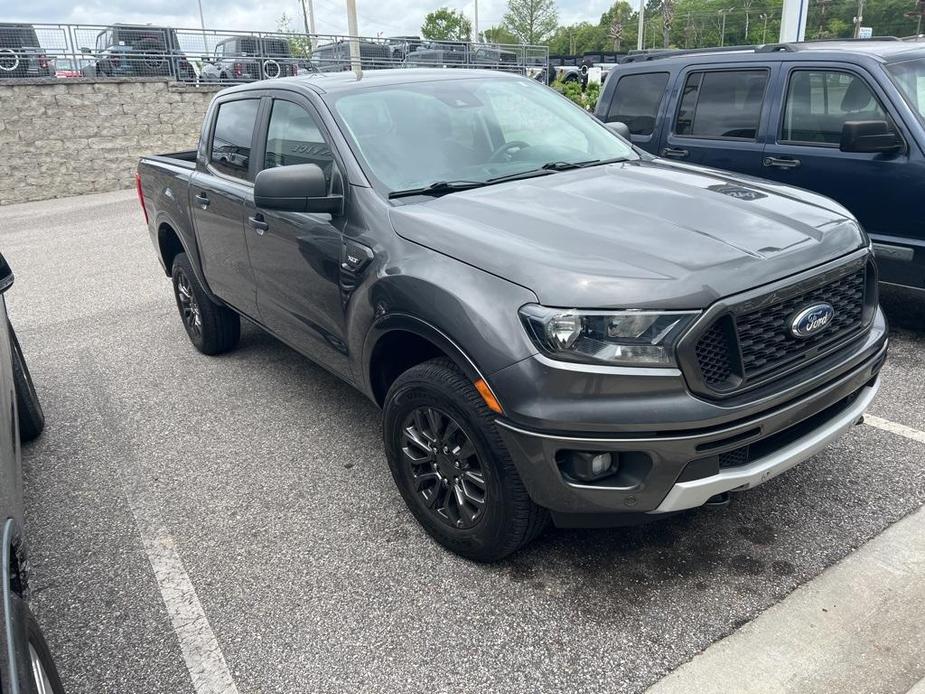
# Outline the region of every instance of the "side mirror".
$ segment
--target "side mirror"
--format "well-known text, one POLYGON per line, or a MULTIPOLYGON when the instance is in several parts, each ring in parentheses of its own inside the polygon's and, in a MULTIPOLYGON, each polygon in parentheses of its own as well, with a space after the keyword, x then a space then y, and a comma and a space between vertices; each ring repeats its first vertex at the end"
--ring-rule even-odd
POLYGON ((300 164, 302 165, 283 166, 266 169, 258 173, 254 185, 254 201, 257 208, 302 212, 341 214, 343 207, 343 195, 327 195, 328 189, 324 174, 317 164, 300 164))
POLYGON ((606 127, 614 133, 627 140, 630 140, 631 134, 629 127, 625 123, 618 121, 605 123, 606 127))
POLYGON ((891 152, 899 151, 903 146, 902 140, 886 121, 849 121, 844 123, 841 136, 840 150, 844 152, 870 153, 891 152))
POLYGON ((79 51, 83 54, 89 54, 91 53, 91 49, 87 47, 80 47, 79 51))
POLYGON ((0 293, 7 291, 12 286, 14 279, 13 273, 9 265, 1 253, 0 255, 0 293))

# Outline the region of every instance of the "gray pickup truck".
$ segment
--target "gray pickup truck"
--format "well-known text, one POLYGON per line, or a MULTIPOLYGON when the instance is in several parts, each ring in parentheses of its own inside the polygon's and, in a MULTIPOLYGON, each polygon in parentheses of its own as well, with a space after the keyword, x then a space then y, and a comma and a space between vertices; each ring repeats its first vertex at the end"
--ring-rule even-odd
POLYGON ((803 190, 649 156, 553 91, 529 79, 497 72, 407 69, 305 76, 239 86, 217 94, 207 114, 197 151, 141 158, 137 189, 157 255, 173 284, 179 314, 194 346, 207 355, 234 349, 245 317, 360 390, 381 407, 385 453, 396 483, 412 514, 439 543, 464 556, 485 562, 503 557, 539 535, 550 519, 560 526, 591 526, 644 520, 728 499, 729 492, 753 488, 814 454, 858 422, 877 391, 888 344, 870 241, 849 212, 831 200, 803 190))

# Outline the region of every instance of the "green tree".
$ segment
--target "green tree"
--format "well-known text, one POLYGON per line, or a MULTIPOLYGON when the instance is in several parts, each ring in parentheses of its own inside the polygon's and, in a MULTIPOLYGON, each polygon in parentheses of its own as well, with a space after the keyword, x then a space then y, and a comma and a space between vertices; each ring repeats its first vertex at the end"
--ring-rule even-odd
POLYGON ((605 27, 587 22, 583 22, 572 25, 559 26, 549 38, 547 44, 552 55, 580 55, 587 52, 596 52, 607 50, 608 40, 605 27))
POLYGON ((310 57, 312 52, 311 38, 306 34, 300 32, 294 27, 293 19, 284 11, 277 21, 277 30, 279 33, 288 34, 286 38, 290 46, 290 50, 294 56, 303 57, 310 57))
POLYGON ((508 9, 503 19, 503 25, 524 44, 540 44, 547 40, 556 29, 558 24, 558 14, 554 0, 508 0, 508 9))
POLYGON ((483 40, 488 43, 505 44, 515 44, 519 43, 518 38, 502 25, 487 28, 482 33, 483 40))
POLYGON ((431 40, 456 41, 471 41, 472 27, 470 20, 460 11, 450 9, 445 6, 426 15, 420 32, 424 38, 431 40))

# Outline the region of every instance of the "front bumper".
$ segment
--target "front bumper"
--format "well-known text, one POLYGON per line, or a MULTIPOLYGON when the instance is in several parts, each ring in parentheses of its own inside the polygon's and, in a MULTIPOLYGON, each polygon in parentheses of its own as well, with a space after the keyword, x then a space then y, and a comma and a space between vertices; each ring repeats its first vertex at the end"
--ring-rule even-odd
MULTIPOLYGON (((656 394, 647 392, 645 413, 656 415, 640 427, 614 426, 609 433, 576 427, 553 426, 540 430, 510 418, 498 419, 499 431, 534 502, 553 511, 557 520, 570 525, 601 525, 600 516, 635 513, 650 517, 699 506, 718 493, 752 488, 812 456, 856 423, 874 398, 879 387, 878 373, 887 353, 886 324, 879 310, 870 332, 821 371, 802 376, 802 387, 740 406, 722 406, 685 395, 683 410, 693 421, 685 427, 669 417, 678 409, 676 396, 665 397, 661 409, 656 394), (558 462, 564 450, 619 453, 626 462, 617 474, 595 482, 581 483, 563 474, 558 462), (746 464, 721 467, 720 460, 744 449, 749 451, 746 464)), ((617 401, 608 399, 613 406, 606 416, 632 422, 641 415, 639 409, 621 408, 617 401)), ((634 403, 633 395, 627 394, 626 403, 634 403)))

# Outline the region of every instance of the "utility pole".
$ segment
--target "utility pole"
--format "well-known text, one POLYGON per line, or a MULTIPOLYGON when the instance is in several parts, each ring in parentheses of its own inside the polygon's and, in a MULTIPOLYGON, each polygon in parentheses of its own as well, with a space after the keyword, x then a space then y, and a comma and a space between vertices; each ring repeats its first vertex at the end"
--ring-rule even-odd
POLYGON ((478 2, 478 0, 474 0, 474 38, 472 39, 474 43, 480 43, 479 30, 478 2))
POLYGON ((362 70, 358 38, 356 0, 346 0, 346 4, 348 24, 348 32, 350 36, 350 47, 351 65, 352 69, 358 78, 362 77, 362 70))
POLYGON ((313 50, 314 46, 315 22, 312 0, 308 0, 308 7, 306 10, 306 0, 301 0, 305 32, 309 35, 309 45, 313 50))
POLYGON ((864 0, 858 0, 858 6, 857 15, 855 18, 855 22, 854 33, 853 35, 855 39, 859 38, 859 34, 863 19, 864 0))
POLYGON ((646 0, 640 0, 638 27, 637 48, 639 50, 644 50, 644 41, 645 21, 644 17, 645 13, 645 4, 646 0))
POLYGON ((200 20, 203 38, 203 53, 208 53, 209 51, 207 43, 206 31, 205 27, 203 10, 202 5, 202 0, 198 0, 198 5, 200 17, 200 20))
POLYGON ((767 26, 769 18, 769 14, 761 14, 759 18, 763 19, 764 24, 763 25, 762 44, 766 44, 767 26))

